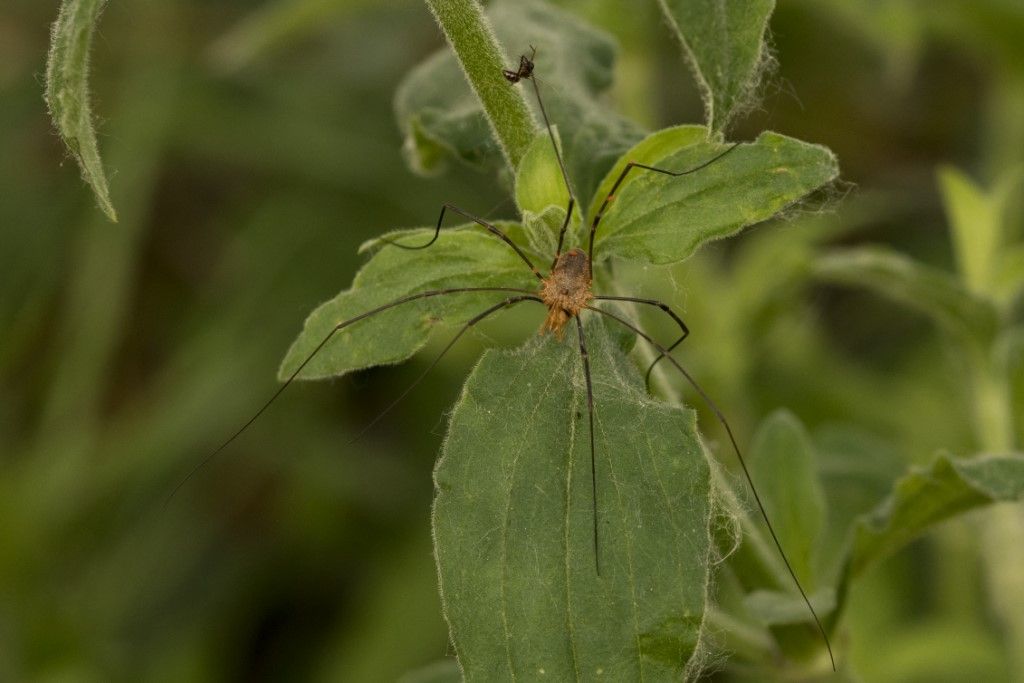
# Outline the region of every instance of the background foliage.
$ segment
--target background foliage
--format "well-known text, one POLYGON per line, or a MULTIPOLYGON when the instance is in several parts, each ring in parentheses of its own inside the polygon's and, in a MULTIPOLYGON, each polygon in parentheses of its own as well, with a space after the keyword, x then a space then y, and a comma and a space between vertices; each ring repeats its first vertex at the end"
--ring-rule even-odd
MULTIPOLYGON (((436 343, 411 363, 295 390, 162 512, 164 495, 187 468, 232 430, 274 386, 274 369, 310 309, 350 283, 360 242, 393 228, 426 225, 444 200, 499 218, 515 212, 495 179, 456 165, 438 180, 416 179, 403 165, 391 101, 401 78, 442 42, 423 4, 319 0, 115 3, 107 7, 93 47, 92 104, 117 224, 107 222, 50 128, 40 87, 54 5, 10 0, 0 12, 0 244, 0 680, 389 680, 447 654, 429 539, 430 472, 451 403, 482 346, 518 341, 533 323, 513 313, 486 326, 454 351, 412 397, 354 447, 345 443, 424 368, 436 343)), ((939 448, 961 456, 1021 444, 1024 421, 999 421, 990 386, 1010 378, 1009 417, 1024 415, 1024 368, 1019 291, 1021 251, 962 247, 964 225, 998 224, 1007 245, 1020 244, 1024 219, 1013 176, 1024 154, 1024 12, 1014 0, 949 3, 938 9, 895 0, 780 0, 770 23, 779 70, 767 83, 761 107, 735 120, 734 135, 749 140, 767 128, 830 146, 856 190, 836 209, 797 212, 785 225, 720 244, 669 270, 622 268, 636 291, 677 302, 694 332, 682 352, 749 444, 763 418, 784 406, 807 427, 830 511, 818 562, 838 574, 842 523, 873 508, 910 464, 929 464, 939 448), (849 283, 900 293, 910 257, 944 284, 958 268, 971 295, 994 309, 990 322, 971 305, 964 324, 962 298, 911 299, 923 316, 849 283)), ((1010 506, 955 520, 862 574, 848 596, 840 646, 865 681, 1021 680, 1024 676, 1022 510, 1010 506)), ((616 36, 620 49, 612 100, 606 103, 651 128, 703 119, 700 93, 654 3, 637 7, 611 2, 559 2, 616 36)), ((940 465, 929 470, 937 485, 966 476, 981 497, 1006 495, 984 474, 940 465)), ((908 499, 931 484, 921 474, 900 484, 908 499)), ((877 528, 863 527, 857 542, 884 545, 877 528)))

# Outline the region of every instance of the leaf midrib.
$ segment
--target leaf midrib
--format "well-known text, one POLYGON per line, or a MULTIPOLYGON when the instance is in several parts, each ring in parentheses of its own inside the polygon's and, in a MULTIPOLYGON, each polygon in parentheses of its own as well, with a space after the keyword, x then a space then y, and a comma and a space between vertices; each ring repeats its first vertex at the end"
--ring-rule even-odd
MULTIPOLYGON (((508 563, 508 534, 513 491, 520 457, 524 449, 524 441, 519 441, 512 463, 512 469, 509 475, 509 485, 506 490, 506 503, 503 515, 503 519, 501 545, 502 549, 501 562, 502 566, 500 591, 501 595, 501 613, 503 628, 505 632, 505 647, 509 672, 513 680, 517 679, 513 660, 511 646, 513 640, 508 621, 507 605, 508 563)), ((565 354, 541 392, 529 414, 529 422, 532 423, 544 399, 550 392, 551 388, 557 384, 561 371, 569 360, 569 354, 565 354)))

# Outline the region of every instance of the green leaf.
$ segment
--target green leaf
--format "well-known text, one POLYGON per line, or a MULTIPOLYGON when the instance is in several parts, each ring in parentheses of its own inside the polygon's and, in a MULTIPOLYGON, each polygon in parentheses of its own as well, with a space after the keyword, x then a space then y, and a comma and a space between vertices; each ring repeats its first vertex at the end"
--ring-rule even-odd
MULTIPOLYGON (((686 259, 706 242, 735 234, 746 227, 767 219, 838 176, 837 160, 827 148, 766 131, 751 143, 744 143, 714 163, 690 175, 674 177, 637 168, 632 169, 598 226, 594 258, 618 257, 658 264, 668 264, 686 259)), ((638 162, 673 171, 691 170, 726 150, 726 144, 706 141, 706 129, 696 126, 679 126, 656 132, 621 157, 602 182, 589 214, 593 216, 628 162, 638 162)))
POLYGON ((116 222, 117 215, 110 198, 108 186, 99 154, 93 122, 88 85, 88 59, 94 31, 106 0, 64 0, 52 29, 50 50, 47 64, 45 97, 53 120, 61 137, 81 168, 84 179, 92 188, 100 207, 110 220, 116 222))
POLYGON ((969 510, 996 502, 1017 501, 1024 498, 1024 454, 984 455, 967 460, 941 455, 929 468, 916 468, 897 482, 891 496, 871 514, 861 518, 855 530, 854 542, 849 560, 849 576, 855 577, 876 562, 899 549, 932 525, 969 510))
POLYGON ((953 167, 944 167, 939 172, 939 182, 951 229, 956 254, 960 271, 968 290, 979 295, 994 294, 994 281, 998 273, 998 260, 1002 251, 1003 215, 1014 188, 1020 179, 1019 169, 1005 176, 989 194, 974 183, 963 173, 953 167))
MULTIPOLYGON (((524 156, 516 174, 515 194, 517 204, 521 212, 529 211, 537 215, 552 206, 566 208, 569 197, 548 132, 543 130, 538 132, 524 156)), ((559 139, 556 127, 553 132, 557 141, 559 139)))
POLYGON ((765 32, 775 4, 774 0, 658 0, 663 12, 679 39, 701 89, 705 104, 706 120, 714 132, 723 130, 732 116, 750 102, 765 56, 765 32))
POLYGON ((399 86, 395 96, 396 116, 405 135, 404 152, 411 169, 420 174, 427 175, 442 171, 450 159, 456 159, 477 168, 499 168, 503 162, 500 149, 492 136, 488 122, 478 101, 468 85, 451 52, 445 49, 431 56, 413 69, 399 86))
POLYGON ((710 564, 710 475, 692 411, 654 401, 645 395, 638 372, 598 324, 587 326, 594 386, 598 517, 600 532, 600 575, 595 571, 590 453, 584 378, 574 330, 561 342, 549 335, 538 336, 516 351, 488 351, 470 377, 455 408, 444 449, 435 472, 434 534, 443 601, 454 645, 467 680, 597 680, 680 680, 696 647, 703 621, 710 564))
MULTIPOLYGON (((279 370, 279 378, 287 378, 338 323, 409 294, 428 290, 457 287, 504 287, 537 290, 537 279, 509 246, 474 225, 443 230, 435 245, 423 250, 407 250, 384 245, 355 277, 352 288, 316 308, 306 320, 304 328, 289 350, 279 370)), ((374 365, 396 363, 406 359, 426 343, 432 328, 442 321, 461 323, 515 293, 489 293, 462 293, 422 299, 401 305, 356 323, 339 331, 302 371, 300 378, 311 379, 335 376, 374 365)), ((402 244, 419 245, 427 243, 433 234, 432 228, 391 233, 388 237, 402 244)))
MULTIPOLYGON (((516 67, 519 54, 529 54, 531 45, 537 48, 535 71, 548 113, 561 132, 565 158, 571 180, 579 200, 586 205, 599 179, 622 153, 643 135, 639 127, 611 111, 602 97, 611 84, 615 47, 610 37, 565 12, 538 0, 499 0, 489 6, 487 14, 508 56, 507 69, 516 67)), ((439 171, 444 160, 455 159, 478 167, 495 168, 501 164, 497 146, 490 137, 483 109, 468 87, 452 53, 445 48, 409 73, 396 94, 395 107, 399 123, 406 137, 406 151, 413 170, 439 171)), ((504 88, 522 88, 530 104, 535 104, 533 84, 527 80, 513 87, 497 69, 493 78, 504 88)))
POLYGON ((759 486, 761 498, 781 544, 785 550, 792 566, 805 588, 812 589, 816 583, 815 565, 817 544, 824 524, 825 508, 823 494, 817 476, 816 456, 810 437, 798 419, 787 411, 779 410, 765 419, 754 436, 750 460, 752 476, 759 486))
MULTIPOLYGON (((535 137, 517 170, 515 186, 516 200, 530 244, 535 251, 546 256, 552 256, 556 253, 558 234, 564 221, 569 196, 548 131, 540 131, 535 137)), ((557 129, 553 130, 557 140, 557 129)))
POLYGON ((885 297, 926 314, 947 331, 964 339, 977 341, 987 348, 997 328, 997 314, 989 302, 972 295, 949 274, 926 266, 888 249, 880 247, 864 247, 833 252, 818 259, 814 266, 814 273, 822 280, 867 288, 885 297))

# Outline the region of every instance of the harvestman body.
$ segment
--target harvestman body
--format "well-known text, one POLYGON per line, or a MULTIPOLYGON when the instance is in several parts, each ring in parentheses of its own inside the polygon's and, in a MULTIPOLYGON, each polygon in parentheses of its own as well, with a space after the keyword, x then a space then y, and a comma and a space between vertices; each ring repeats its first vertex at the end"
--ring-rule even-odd
POLYGON ((507 244, 531 270, 540 283, 537 291, 498 287, 463 287, 423 291, 403 297, 336 324, 262 407, 230 437, 190 471, 169 496, 168 500, 200 469, 245 431, 296 378, 306 366, 340 330, 394 307, 427 298, 473 292, 488 292, 513 294, 468 320, 416 381, 363 430, 368 429, 408 394, 470 328, 494 313, 525 301, 541 303, 549 309, 540 331, 562 337, 570 320, 575 322, 586 384, 592 485, 593 543, 596 574, 600 575, 600 554, 594 424, 594 401, 588 352, 581 313, 587 311, 602 315, 619 323, 650 344, 658 355, 647 370, 647 380, 656 363, 665 358, 690 383, 709 407, 725 430, 771 536, 824 641, 834 670, 835 664, 827 634, 791 566, 764 508, 731 430, 723 414, 686 369, 669 353, 690 334, 685 322, 666 304, 656 300, 633 297, 595 295, 592 291, 594 238, 602 217, 629 173, 636 168, 674 177, 694 173, 717 161, 741 144, 735 143, 716 156, 695 167, 682 171, 672 171, 634 162, 627 163, 600 206, 590 225, 587 251, 577 248, 562 252, 565 235, 576 203, 562 156, 557 144, 534 74, 536 48, 530 56, 522 55, 517 70, 503 70, 504 77, 512 84, 530 80, 569 195, 565 218, 559 233, 556 253, 547 276, 542 274, 522 249, 500 228, 452 204, 443 204, 432 238, 425 244, 412 246, 381 238, 385 244, 404 249, 425 249, 436 243, 448 210, 460 214, 507 244), (631 322, 615 313, 595 307, 593 301, 620 301, 656 307, 669 316, 680 329, 681 336, 666 348, 631 322))

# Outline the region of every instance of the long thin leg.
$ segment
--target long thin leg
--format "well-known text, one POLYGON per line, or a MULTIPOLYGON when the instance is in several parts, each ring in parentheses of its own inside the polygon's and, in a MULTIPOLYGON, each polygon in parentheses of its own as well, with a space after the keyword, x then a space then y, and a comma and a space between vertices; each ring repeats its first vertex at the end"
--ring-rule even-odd
POLYGON ((571 219, 572 214, 575 203, 575 199, 570 195, 566 211, 566 215, 560 230, 557 244, 556 253, 549 268, 554 269, 558 259, 561 254, 562 249, 566 232, 571 219))
POLYGON ((392 246, 408 250, 416 250, 428 248, 435 243, 439 236, 446 212, 450 210, 457 213, 481 226, 510 246, 522 260, 526 263, 537 278, 543 280, 542 275, 521 248, 512 241, 500 228, 450 203, 445 203, 442 207, 435 229, 435 233, 427 243, 413 246, 402 244, 396 241, 383 237, 379 240, 392 246))
POLYGON ((629 162, 615 181, 610 191, 603 201, 592 222, 589 236, 588 255, 592 276, 593 262, 593 248, 596 231, 606 209, 613 199, 617 191, 631 170, 638 168, 674 177, 678 177, 696 172, 716 162, 737 148, 742 142, 735 142, 724 151, 695 167, 682 171, 673 171, 635 162, 629 162))
POLYGON ((226 440, 200 462, 196 464, 176 486, 164 502, 164 508, 168 505, 178 491, 200 470, 204 467, 254 423, 294 380, 306 366, 325 346, 330 339, 339 331, 355 323, 387 310, 403 304, 422 299, 444 295, 473 292, 508 292, 533 296, 530 291, 513 288, 487 287, 461 287, 426 291, 406 296, 375 308, 341 322, 334 326, 312 351, 254 415, 226 440))
MULTIPOLYGON (((623 301, 643 304, 657 307, 670 316, 679 327, 682 333, 680 337, 667 347, 668 352, 672 351, 688 337, 689 333, 689 329, 681 318, 666 304, 658 300, 621 296, 594 296, 595 300, 623 301)), ((650 378, 655 365, 661 360, 663 356, 658 356, 650 365, 645 374, 645 386, 648 391, 650 390, 650 378)))
POLYGON ((530 80, 552 145, 569 198, 564 221, 560 229, 556 252, 550 268, 554 268, 563 246, 565 236, 575 204, 575 200, 565 164, 560 150, 554 136, 553 130, 542 99, 537 79, 533 76, 531 70, 530 80))
POLYGON ((402 393, 375 417, 354 437, 346 445, 350 445, 358 440, 403 400, 434 368, 463 335, 476 324, 496 312, 500 310, 528 300, 543 303, 542 299, 534 295, 522 295, 515 297, 510 297, 478 314, 467 322, 428 366, 402 393))
POLYGON ((692 386, 715 415, 727 434, 764 521, 790 575, 809 611, 825 643, 834 671, 836 667, 828 635, 794 571, 770 521, 766 509, 761 500, 732 431, 723 413, 687 370, 673 357, 668 354, 668 350, 659 344, 635 325, 614 313, 587 305, 587 309, 612 318, 644 339, 674 366, 692 386))
POLYGON ((590 460, 592 479, 592 508, 593 530, 593 542, 596 574, 600 577, 599 530, 597 488, 595 448, 594 414, 592 380, 590 371, 589 356, 586 345, 583 326, 578 314, 574 318, 578 331, 580 352, 583 364, 587 393, 587 403, 589 426, 590 460))
POLYGON ((569 198, 566 210, 566 216, 560 229, 556 251, 551 266, 552 270, 554 268, 562 249, 564 239, 573 211, 576 202, 562 155, 554 135, 550 120, 547 114, 536 78, 533 73, 534 65, 532 60, 536 55, 536 48, 531 46, 532 54, 529 59, 523 54, 520 59, 520 66, 518 72, 504 71, 506 78, 514 83, 525 77, 531 81, 547 132, 551 142, 569 198))

